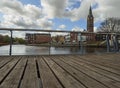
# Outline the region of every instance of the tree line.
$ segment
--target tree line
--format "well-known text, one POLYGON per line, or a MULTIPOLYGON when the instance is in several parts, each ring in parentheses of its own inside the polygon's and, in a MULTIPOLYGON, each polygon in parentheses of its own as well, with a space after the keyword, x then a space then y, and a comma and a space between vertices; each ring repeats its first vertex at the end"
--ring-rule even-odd
MULTIPOLYGON (((8 35, 3 35, 5 36, 1 35, 0 36, 0 43, 3 44, 9 44, 11 39, 8 35)), ((14 43, 19 44, 25 44, 27 42, 22 38, 16 38, 18 37, 12 39, 13 44, 14 43)))

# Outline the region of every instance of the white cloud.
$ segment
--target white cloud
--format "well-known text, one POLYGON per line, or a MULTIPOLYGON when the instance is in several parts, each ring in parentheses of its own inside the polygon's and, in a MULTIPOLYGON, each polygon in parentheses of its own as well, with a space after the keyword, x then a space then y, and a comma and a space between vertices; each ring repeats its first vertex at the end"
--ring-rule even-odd
POLYGON ((73 8, 75 9, 71 10, 70 14, 71 13, 70 15, 72 16, 69 18, 73 21, 76 21, 81 19, 82 18, 86 19, 88 14, 91 3, 95 2, 93 1, 95 0, 82 0, 81 3, 80 7, 78 8, 73 8), (71 14, 72 14, 73 15, 71 15, 71 14))
POLYGON ((20 13, 24 11, 22 10, 23 6, 22 3, 16 0, 1 0, 0 7, 1 8, 0 11, 4 13, 12 13, 9 11, 13 11, 20 12, 20 13))
POLYGON ((13 15, 14 14, 18 16, 22 16, 29 17, 33 19, 40 18, 38 17, 42 16, 42 13, 41 8, 37 7, 34 5, 29 4, 25 5, 23 5, 20 1, 14 0, 1 0, 0 7, 0 12, 2 12, 3 14, 7 14, 11 15, 9 14, 13 15))
POLYGON ((33 18, 36 19, 37 19, 43 16, 41 8, 34 6, 36 5, 31 5, 29 4, 24 6, 25 10, 24 12, 25 16, 28 16, 33 19, 33 18))
POLYGON ((80 31, 81 32, 85 30, 83 28, 75 27, 71 29, 73 30, 71 31, 80 31))
POLYGON ((3 15, 3 21, 1 22, 1 26, 4 27, 10 27, 25 28, 42 28, 44 29, 49 28, 49 29, 53 26, 53 22, 48 20, 49 19, 44 19, 44 17, 42 13, 42 9, 41 8, 34 5, 29 4, 25 5, 23 5, 20 1, 16 0, 1 0, 0 7, 0 11, 3 15))
POLYGON ((60 29, 65 29, 66 27, 66 26, 62 24, 62 25, 59 26, 60 29))
POLYGON ((41 4, 43 8, 43 11, 46 16, 50 18, 58 17, 62 17, 66 8, 66 7, 68 0, 41 0, 41 4))
POLYGON ((37 20, 37 24, 41 26, 41 28, 45 28, 49 29, 53 26, 53 22, 44 18, 43 19, 39 19, 37 20))
POLYGON ((96 0, 96 2, 98 5, 99 6, 95 9, 94 10, 94 15, 97 21, 98 20, 103 20, 108 17, 120 17, 120 11, 119 13, 120 4, 120 0, 96 0))
POLYGON ((41 0, 42 6, 43 6, 43 10, 47 17, 49 18, 53 18, 57 17, 64 18, 64 17, 73 20, 71 21, 76 21, 81 19, 82 18, 86 19, 87 17, 90 5, 94 6, 92 7, 96 6, 93 10, 93 14, 95 18, 95 21, 102 20, 103 20, 107 17, 120 17, 120 11, 119 13, 120 4, 119 6, 120 0, 41 0), (76 4, 76 2, 80 3, 80 7, 74 7, 74 4, 76 4))
POLYGON ((63 18, 67 18, 72 20, 73 21, 80 20, 78 19, 85 18, 86 20, 86 16, 87 17, 90 5, 90 4, 94 3, 95 0, 41 0, 41 4, 43 8, 43 11, 47 18, 56 18, 54 17, 63 18), (80 3, 80 7, 79 8, 75 8, 74 5, 75 4, 77 3, 75 2, 80 3))
MULTIPOLYGON (((40 28, 51 29, 51 27, 55 24, 49 19, 52 18, 67 18, 73 21, 76 21, 82 19, 80 18, 84 18, 86 19, 89 10, 90 4, 94 7, 96 5, 97 5, 93 10, 93 14, 95 18, 95 21, 102 20, 107 17, 120 17, 120 11, 119 13, 120 4, 119 6, 120 0, 41 0, 41 3, 42 7, 38 7, 34 5, 28 4, 25 5, 18 0, 0 0, 0 13, 4 14, 3 15, 3 20, 0 24, 1 27, 9 27, 26 28, 40 28), (76 3, 76 2, 80 3, 80 6, 78 7, 74 7, 74 6, 76 3)), ((67 26, 61 26, 63 27, 59 27, 58 29, 64 28, 67 26)))
POLYGON ((93 14, 96 22, 97 21, 101 21, 108 17, 120 17, 120 13, 119 10, 120 6, 119 2, 120 4, 120 0, 82 0, 79 8, 74 8, 74 9, 70 11, 65 13, 65 15, 71 19, 73 21, 80 20, 78 19, 85 18, 86 20, 86 16, 87 17, 90 5, 92 5, 94 8, 95 4, 96 6, 93 10, 93 14))

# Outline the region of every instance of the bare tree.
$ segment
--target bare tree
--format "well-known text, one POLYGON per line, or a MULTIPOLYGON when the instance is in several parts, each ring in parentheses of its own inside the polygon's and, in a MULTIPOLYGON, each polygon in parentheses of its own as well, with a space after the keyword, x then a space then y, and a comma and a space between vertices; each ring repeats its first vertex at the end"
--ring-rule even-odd
POLYGON ((120 32, 120 18, 108 18, 102 22, 99 28, 99 30, 101 30, 103 32, 120 32))

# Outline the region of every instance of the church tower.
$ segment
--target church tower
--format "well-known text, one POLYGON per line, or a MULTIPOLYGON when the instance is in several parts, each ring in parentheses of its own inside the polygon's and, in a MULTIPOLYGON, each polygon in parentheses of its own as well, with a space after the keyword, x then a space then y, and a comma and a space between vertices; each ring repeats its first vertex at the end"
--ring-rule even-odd
MULTIPOLYGON (((87 19, 87 31, 90 32, 94 32, 94 18, 92 13, 92 9, 90 5, 89 12, 87 19)), ((94 34, 89 34, 88 39, 89 40, 94 40, 94 34)))
POLYGON ((94 18, 92 13, 92 9, 90 5, 89 13, 87 19, 87 31, 90 32, 95 32, 93 31, 94 23, 94 18))

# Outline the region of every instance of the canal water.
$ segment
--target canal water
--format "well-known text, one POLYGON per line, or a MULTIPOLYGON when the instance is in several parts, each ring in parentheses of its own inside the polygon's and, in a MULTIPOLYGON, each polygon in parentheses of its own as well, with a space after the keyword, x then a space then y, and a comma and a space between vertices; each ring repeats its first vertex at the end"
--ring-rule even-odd
MULTIPOLYGON (((13 45, 12 48, 12 55, 42 55, 57 54, 80 54, 95 53, 102 53, 106 52, 106 48, 102 48, 88 47, 81 47, 83 48, 79 47, 48 47, 34 46, 20 45, 13 45)), ((11 46, 8 45, 4 45, 6 46, 0 46, 0 55, 9 55, 9 47, 11 46)))

